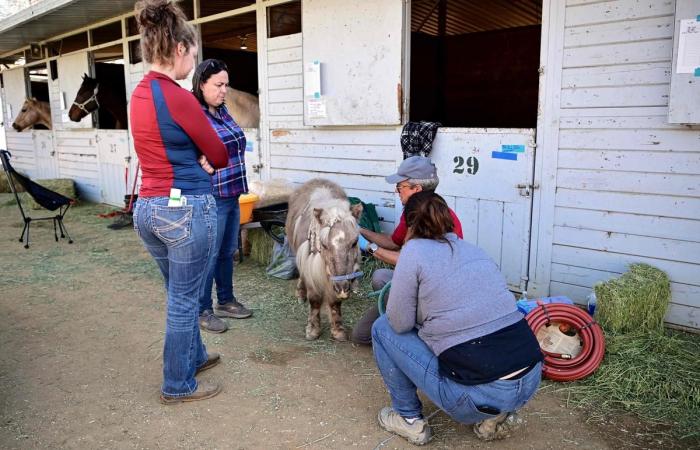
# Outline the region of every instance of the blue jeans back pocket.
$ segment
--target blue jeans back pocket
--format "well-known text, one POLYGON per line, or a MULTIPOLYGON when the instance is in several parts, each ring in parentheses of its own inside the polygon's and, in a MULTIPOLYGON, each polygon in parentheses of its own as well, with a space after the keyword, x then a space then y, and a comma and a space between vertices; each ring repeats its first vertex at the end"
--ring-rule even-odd
POLYGON ((154 205, 152 210, 153 230, 157 237, 162 241, 168 245, 175 245, 189 238, 191 234, 193 207, 189 205, 178 207, 173 207, 154 205))

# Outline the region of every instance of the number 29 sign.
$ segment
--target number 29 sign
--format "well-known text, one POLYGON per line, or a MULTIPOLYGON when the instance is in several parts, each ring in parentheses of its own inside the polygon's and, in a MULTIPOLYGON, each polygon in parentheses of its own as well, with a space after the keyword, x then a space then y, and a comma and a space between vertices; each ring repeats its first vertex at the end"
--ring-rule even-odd
POLYGON ((473 156, 468 156, 465 161, 465 158, 461 156, 456 156, 452 159, 455 165, 453 169, 453 173, 460 174, 464 174, 465 170, 468 175, 474 175, 478 172, 479 168, 479 162, 477 158, 473 156))

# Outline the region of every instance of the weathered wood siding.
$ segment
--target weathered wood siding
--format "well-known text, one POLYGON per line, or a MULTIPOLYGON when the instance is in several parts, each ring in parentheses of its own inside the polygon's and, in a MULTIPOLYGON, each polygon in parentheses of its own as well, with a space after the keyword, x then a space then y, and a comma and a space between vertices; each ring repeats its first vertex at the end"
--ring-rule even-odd
POLYGON ((562 72, 562 81, 551 274, 551 295, 566 294, 581 302, 596 282, 619 276, 630 262, 645 262, 666 271, 672 279, 673 303, 667 316, 668 323, 700 329, 700 128, 669 125, 667 121, 669 83, 672 63, 675 1, 669 0, 622 0, 602 2, 598 0, 567 0, 562 72))
POLYGON ((269 161, 271 178, 285 178, 296 183, 301 183, 315 177, 329 178, 342 186, 350 196, 355 196, 377 205, 378 215, 384 219, 383 227, 389 230, 393 228, 396 212, 394 208, 395 203, 394 186, 386 183, 383 176, 395 172, 397 161, 402 159, 399 141, 400 128, 392 127, 368 127, 316 128, 304 126, 303 113, 302 34, 297 34, 268 39, 267 57, 268 61, 267 73, 269 136, 269 161))
POLYGON ((7 148, 12 155, 12 165, 14 169, 21 173, 28 175, 32 178, 36 176, 36 160, 34 146, 34 141, 31 129, 20 133, 11 129, 6 131, 6 136, 7 148))

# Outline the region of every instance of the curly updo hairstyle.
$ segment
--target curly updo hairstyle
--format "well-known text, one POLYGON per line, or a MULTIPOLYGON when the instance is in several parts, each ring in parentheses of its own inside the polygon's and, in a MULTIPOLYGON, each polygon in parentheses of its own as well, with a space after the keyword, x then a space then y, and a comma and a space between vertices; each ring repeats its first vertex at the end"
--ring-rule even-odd
POLYGON ((134 8, 136 21, 140 35, 140 46, 142 58, 149 64, 157 63, 167 65, 173 64, 173 57, 178 43, 182 43, 188 51, 196 44, 196 32, 194 27, 188 23, 184 12, 170 0, 138 0, 134 8))
POLYGON ((409 235, 408 239, 416 238, 429 239, 445 242, 448 242, 444 235, 454 231, 454 223, 451 215, 450 210, 445 201, 441 196, 433 192, 427 191, 422 191, 411 195, 406 204, 404 214, 405 214, 406 224, 409 228, 409 235))

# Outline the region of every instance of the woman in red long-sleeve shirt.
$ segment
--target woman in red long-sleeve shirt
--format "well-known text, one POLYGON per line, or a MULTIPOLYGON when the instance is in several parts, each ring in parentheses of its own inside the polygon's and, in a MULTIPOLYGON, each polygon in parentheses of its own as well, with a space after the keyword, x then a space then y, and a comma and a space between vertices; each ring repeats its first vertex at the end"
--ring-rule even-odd
POLYGON ((163 382, 160 399, 164 404, 200 400, 212 397, 221 391, 218 385, 196 381, 195 375, 217 364, 220 360, 218 353, 208 354, 199 334, 198 320, 199 300, 209 268, 213 263, 217 229, 216 204, 211 192, 210 176, 197 161, 202 154, 216 168, 226 167, 228 160, 226 149, 209 123, 193 95, 178 85, 174 80, 185 79, 194 66, 197 50, 195 28, 187 22, 183 12, 169 0, 143 0, 136 3, 135 14, 141 37, 141 49, 143 60, 151 64, 151 71, 145 75, 132 94, 130 105, 131 130, 142 171, 142 183, 134 212, 134 226, 145 247, 155 259, 163 275, 167 292, 167 311, 163 361, 163 382))

